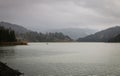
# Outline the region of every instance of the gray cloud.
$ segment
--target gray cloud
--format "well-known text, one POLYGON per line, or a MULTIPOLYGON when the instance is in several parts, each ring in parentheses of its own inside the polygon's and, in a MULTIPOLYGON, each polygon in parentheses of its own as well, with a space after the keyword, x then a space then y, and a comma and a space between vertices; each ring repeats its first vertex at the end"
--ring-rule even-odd
POLYGON ((0 20, 2 21, 6 21, 22 25, 29 28, 36 30, 41 30, 59 28, 89 28, 98 29, 102 29, 113 26, 117 24, 120 24, 120 9, 119 11, 120 4, 120 0, 0 0, 0 20))

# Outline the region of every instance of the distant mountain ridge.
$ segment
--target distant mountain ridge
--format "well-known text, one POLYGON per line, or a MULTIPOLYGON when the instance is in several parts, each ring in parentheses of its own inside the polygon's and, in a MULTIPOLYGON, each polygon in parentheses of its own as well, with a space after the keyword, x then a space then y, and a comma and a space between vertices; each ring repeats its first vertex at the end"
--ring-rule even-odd
POLYGON ((106 42, 110 40, 110 39, 115 37, 120 34, 120 26, 117 26, 109 28, 108 29, 97 32, 94 34, 89 35, 83 38, 80 38, 76 41, 83 42, 106 42))
POLYGON ((17 39, 22 40, 28 41, 31 42, 62 42, 73 41, 69 36, 65 35, 64 34, 59 32, 51 33, 50 32, 45 34, 44 34, 40 32, 38 33, 39 32, 29 30, 19 25, 13 24, 6 22, 0 22, 0 26, 2 26, 8 29, 10 29, 14 30, 16 35, 17 39))
POLYGON ((98 32, 94 33, 95 32, 94 30, 84 29, 78 30, 80 29, 72 28, 64 29, 56 30, 58 31, 53 30, 47 33, 43 33, 39 32, 39 33, 35 31, 32 31, 23 27, 23 26, 18 25, 9 23, 7 22, 0 22, 0 26, 2 26, 6 28, 14 30, 16 34, 17 38, 29 41, 30 42, 48 42, 46 41, 52 42, 56 42, 56 41, 58 42, 73 41, 72 38, 74 38, 74 39, 78 37, 80 37, 76 40, 79 42, 118 42, 116 41, 120 42, 120 26, 117 26, 106 29, 98 32), (93 33, 95 34, 90 34, 93 33))
MULTIPOLYGON (((83 28, 67 28, 63 29, 59 29, 45 30, 47 31, 43 33, 49 32, 48 33, 50 32, 55 33, 56 32, 60 32, 64 34, 65 35, 66 35, 75 40, 81 37, 84 37, 91 34, 96 32, 96 30, 83 28)), ((24 33, 22 34, 29 32, 35 32, 30 30, 29 30, 20 25, 10 23, 2 21, 1 23, 0 21, 0 26, 4 26, 6 28, 10 28, 15 31, 18 36, 20 35, 18 34, 20 34, 24 33)))
POLYGON ((81 38, 94 33, 98 31, 96 30, 84 28, 65 28, 63 29, 54 29, 46 31, 48 32, 54 32, 52 33, 57 32, 61 32, 66 35, 67 35, 73 39, 76 40, 76 39, 81 38))

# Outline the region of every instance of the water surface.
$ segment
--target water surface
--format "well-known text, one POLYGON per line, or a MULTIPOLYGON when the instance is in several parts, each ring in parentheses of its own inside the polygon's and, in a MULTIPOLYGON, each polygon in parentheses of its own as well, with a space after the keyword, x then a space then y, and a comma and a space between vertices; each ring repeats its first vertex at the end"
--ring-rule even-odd
POLYGON ((7 64, 13 68, 18 69, 22 72, 26 73, 25 74, 25 76, 120 76, 120 44, 118 43, 47 43, 49 44, 43 43, 30 43, 26 46, 22 45, 18 46, 10 46, 0 47, 0 60, 7 63, 7 64))

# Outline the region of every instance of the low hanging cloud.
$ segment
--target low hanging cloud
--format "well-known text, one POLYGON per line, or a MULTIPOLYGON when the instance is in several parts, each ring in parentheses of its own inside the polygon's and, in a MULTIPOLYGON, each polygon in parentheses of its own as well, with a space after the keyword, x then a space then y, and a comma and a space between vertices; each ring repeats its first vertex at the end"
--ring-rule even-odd
POLYGON ((120 4, 120 0, 0 0, 0 21, 5 21, 22 25, 31 29, 38 30, 56 29, 61 28, 85 28, 102 29, 107 28, 112 26, 119 25, 120 23, 120 9, 119 11, 120 4))

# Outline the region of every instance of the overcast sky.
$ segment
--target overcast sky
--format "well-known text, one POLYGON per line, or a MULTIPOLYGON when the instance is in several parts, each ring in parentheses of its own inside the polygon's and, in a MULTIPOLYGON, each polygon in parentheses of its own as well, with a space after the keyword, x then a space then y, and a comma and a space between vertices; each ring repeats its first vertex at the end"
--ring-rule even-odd
POLYGON ((40 29, 41 30, 60 28, 85 28, 102 29, 107 28, 113 26, 120 25, 120 0, 0 0, 0 21, 4 21, 13 23, 21 25, 27 27, 31 29, 38 30, 40 29))

